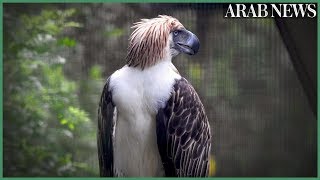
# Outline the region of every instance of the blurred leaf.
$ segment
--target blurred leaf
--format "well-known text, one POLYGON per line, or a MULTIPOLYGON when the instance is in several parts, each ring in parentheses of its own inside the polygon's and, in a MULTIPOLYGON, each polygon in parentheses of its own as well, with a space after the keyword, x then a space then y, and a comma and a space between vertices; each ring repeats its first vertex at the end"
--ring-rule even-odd
POLYGON ((67 110, 65 112, 63 116, 63 119, 59 121, 62 125, 66 125, 70 130, 75 130, 76 126, 82 123, 87 122, 89 121, 88 114, 84 111, 78 108, 71 106, 69 106, 67 110))
POLYGON ((57 14, 60 16, 65 17, 65 18, 70 17, 74 15, 75 15, 76 11, 76 9, 74 8, 69 8, 71 9, 61 10, 57 10, 57 14))
POLYGON ((98 80, 102 78, 102 70, 100 66, 96 65, 95 65, 91 67, 89 71, 89 76, 91 79, 98 80))
POLYGON ((62 119, 61 121, 60 119, 60 123, 63 125, 67 124, 69 122, 65 119, 62 119))
POLYGON ((74 130, 75 127, 74 124, 70 123, 69 122, 68 127, 72 130, 74 130))
POLYGON ((54 21, 50 20, 48 20, 43 26, 43 30, 44 30, 49 33, 54 35, 55 34, 60 33, 61 29, 54 21))
POLYGON ((76 45, 76 41, 75 40, 68 37, 64 37, 64 38, 58 40, 58 45, 69 47, 74 47, 76 45))
POLYGON ((104 32, 104 35, 109 38, 114 37, 112 38, 117 38, 123 35, 124 34, 124 30, 120 28, 115 28, 108 30, 104 32))
POLYGON ((64 27, 75 27, 79 28, 83 26, 81 24, 76 22, 71 21, 66 23, 65 22, 64 27))

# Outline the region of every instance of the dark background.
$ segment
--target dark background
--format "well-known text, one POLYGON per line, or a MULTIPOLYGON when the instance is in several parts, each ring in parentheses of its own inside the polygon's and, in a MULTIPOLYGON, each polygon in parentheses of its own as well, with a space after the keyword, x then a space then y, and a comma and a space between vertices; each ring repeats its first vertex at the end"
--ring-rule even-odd
POLYGON ((210 122, 213 138, 212 142, 213 170, 216 176, 317 176, 317 166, 316 73, 316 42, 317 36, 316 19, 233 19, 223 18, 224 12, 221 4, 116 4, 112 3, 98 4, 8 4, 4 5, 4 59, 3 63, 4 83, 4 134, 3 138, 4 162, 4 176, 98 176, 98 165, 96 141, 97 107, 104 82, 109 75, 124 65, 127 46, 132 24, 143 18, 152 18, 162 13, 176 17, 188 29, 197 35, 201 43, 200 52, 195 56, 181 55, 173 61, 180 73, 190 81, 197 91, 204 105, 210 122))

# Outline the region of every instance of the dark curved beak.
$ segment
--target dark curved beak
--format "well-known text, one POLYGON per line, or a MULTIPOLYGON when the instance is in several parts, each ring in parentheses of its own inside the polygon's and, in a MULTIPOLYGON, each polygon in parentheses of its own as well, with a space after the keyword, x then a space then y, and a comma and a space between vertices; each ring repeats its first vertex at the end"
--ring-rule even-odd
POLYGON ((187 30, 183 29, 184 30, 179 30, 179 32, 175 37, 174 35, 173 40, 175 44, 175 48, 181 52, 185 53, 189 55, 193 55, 197 53, 199 49, 200 45, 199 39, 198 39, 196 35, 191 32, 187 30))

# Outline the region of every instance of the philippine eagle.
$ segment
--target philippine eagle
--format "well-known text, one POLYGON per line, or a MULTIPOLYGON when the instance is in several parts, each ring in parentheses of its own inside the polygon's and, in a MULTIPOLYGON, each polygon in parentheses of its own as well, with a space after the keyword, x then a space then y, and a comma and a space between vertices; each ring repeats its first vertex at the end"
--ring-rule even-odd
POLYGON ((170 16, 161 15, 152 19, 143 19, 133 25, 134 30, 130 36, 126 59, 126 65, 112 74, 107 80, 102 92, 98 113, 98 151, 100 172, 101 176, 189 176, 208 176, 209 166, 209 156, 211 145, 211 137, 209 123, 203 106, 198 95, 190 83, 181 76, 171 61, 173 57, 177 56, 180 52, 192 55, 196 54, 200 45, 197 36, 188 30, 176 19, 170 16))

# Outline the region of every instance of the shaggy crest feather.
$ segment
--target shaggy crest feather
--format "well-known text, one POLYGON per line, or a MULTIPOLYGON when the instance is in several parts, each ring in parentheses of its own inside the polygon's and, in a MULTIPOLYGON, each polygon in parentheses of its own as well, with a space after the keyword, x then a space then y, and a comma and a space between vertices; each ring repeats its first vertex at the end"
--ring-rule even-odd
POLYGON ((136 29, 131 34, 129 40, 129 44, 126 59, 128 66, 138 67, 142 69, 155 65, 159 61, 164 58, 169 53, 167 48, 166 50, 170 32, 176 29, 180 29, 185 27, 176 19, 170 16, 164 15, 159 15, 158 17, 151 19, 143 19, 139 22, 133 23, 135 24, 131 27, 136 29))

